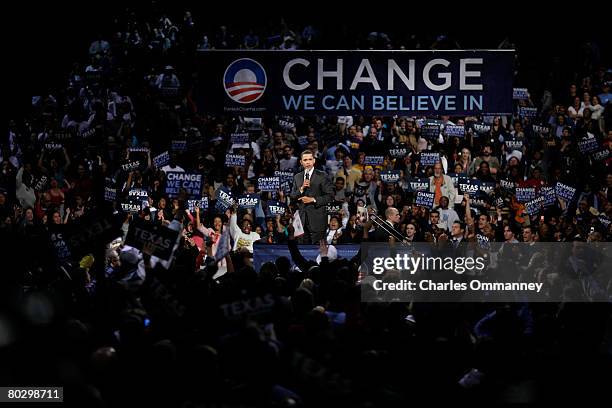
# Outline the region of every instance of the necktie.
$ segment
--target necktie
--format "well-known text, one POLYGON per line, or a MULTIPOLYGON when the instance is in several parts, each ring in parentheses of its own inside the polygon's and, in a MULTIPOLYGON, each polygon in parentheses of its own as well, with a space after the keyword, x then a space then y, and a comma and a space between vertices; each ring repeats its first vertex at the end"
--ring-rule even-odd
POLYGON ((310 173, 308 170, 305 175, 305 179, 308 180, 310 180, 310 173))

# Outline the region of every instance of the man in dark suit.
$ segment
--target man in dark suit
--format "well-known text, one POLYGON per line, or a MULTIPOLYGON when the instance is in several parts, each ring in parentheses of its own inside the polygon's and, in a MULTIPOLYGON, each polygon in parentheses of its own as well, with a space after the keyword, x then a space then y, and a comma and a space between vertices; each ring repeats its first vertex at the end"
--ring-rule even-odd
POLYGON ((304 170, 294 175, 293 186, 291 193, 292 200, 297 200, 301 222, 304 228, 304 232, 303 243, 310 244, 318 244, 320 240, 324 238, 324 234, 327 226, 327 220, 326 205, 333 200, 333 187, 324 172, 314 168, 315 162, 313 151, 306 150, 301 153, 301 158, 300 162, 304 170))
POLYGON ((386 229, 380 226, 376 226, 374 233, 374 241, 379 242, 389 242, 391 235, 385 230, 395 230, 398 236, 402 235, 397 226, 399 222, 401 217, 400 212, 396 208, 392 207, 388 207, 385 211, 385 221, 384 221, 387 225, 386 229))

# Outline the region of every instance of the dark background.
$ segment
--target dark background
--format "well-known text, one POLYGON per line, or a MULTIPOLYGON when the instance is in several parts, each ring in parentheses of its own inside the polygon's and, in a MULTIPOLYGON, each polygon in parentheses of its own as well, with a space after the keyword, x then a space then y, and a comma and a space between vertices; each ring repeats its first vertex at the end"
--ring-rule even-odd
POLYGON ((9 45, 6 61, 9 109, 9 117, 14 117, 27 108, 32 95, 41 94, 47 89, 65 85, 67 75, 74 61, 86 62, 88 46, 99 32, 110 38, 110 24, 115 16, 122 16, 127 6, 142 14, 153 13, 155 9, 166 10, 173 23, 179 21, 187 8, 193 13, 198 29, 206 28, 214 30, 223 23, 232 31, 242 32, 253 26, 257 32, 274 31, 283 15, 289 24, 300 28, 309 23, 321 31, 324 39, 319 45, 321 49, 352 49, 365 46, 364 39, 370 31, 381 31, 404 39, 393 42, 396 47, 404 43, 410 49, 410 34, 416 34, 427 47, 441 33, 456 40, 462 48, 496 48, 507 35, 518 48, 520 77, 515 86, 525 86, 538 96, 551 76, 565 83, 572 81, 585 42, 595 42, 599 47, 603 63, 610 68, 609 23, 603 5, 592 4, 547 6, 538 11, 534 2, 490 2, 479 4, 455 3, 451 6, 440 3, 376 3, 286 2, 275 4, 257 2, 224 4, 179 0, 150 2, 108 0, 93 2, 18 2, 7 5, 5 44, 9 45))

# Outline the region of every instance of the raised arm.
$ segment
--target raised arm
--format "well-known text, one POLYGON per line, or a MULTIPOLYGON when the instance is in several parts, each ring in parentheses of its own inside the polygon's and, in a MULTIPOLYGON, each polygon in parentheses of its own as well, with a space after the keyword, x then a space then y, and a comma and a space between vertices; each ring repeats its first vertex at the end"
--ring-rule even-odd
POLYGON ((469 225, 473 225, 474 221, 472 215, 471 216, 470 201, 469 195, 470 194, 466 193, 464 195, 464 199, 466 202, 465 219, 466 225, 471 226, 469 225))
POLYGON ((65 160, 64 169, 66 172, 71 164, 71 161, 68 154, 66 147, 62 147, 62 148, 65 160))

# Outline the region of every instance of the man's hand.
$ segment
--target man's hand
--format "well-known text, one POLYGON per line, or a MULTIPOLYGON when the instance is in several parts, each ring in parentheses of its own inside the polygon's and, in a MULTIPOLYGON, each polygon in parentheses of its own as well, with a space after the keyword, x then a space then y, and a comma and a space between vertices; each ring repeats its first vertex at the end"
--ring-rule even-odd
POLYGON ((305 204, 313 203, 316 200, 312 197, 304 196, 299 198, 298 201, 301 201, 305 204))
POLYGON ((310 187, 310 180, 304 180, 304 181, 303 185, 299 188, 300 193, 303 193, 306 188, 309 187, 310 187))
POLYGON ((325 239, 321 239, 319 248, 321 257, 327 257, 328 255, 328 246, 325 239))
POLYGON ((149 257, 152 256, 153 253, 155 249, 155 245, 154 244, 150 242, 145 242, 147 243, 144 243, 141 251, 143 255, 143 258, 147 256, 149 257))

